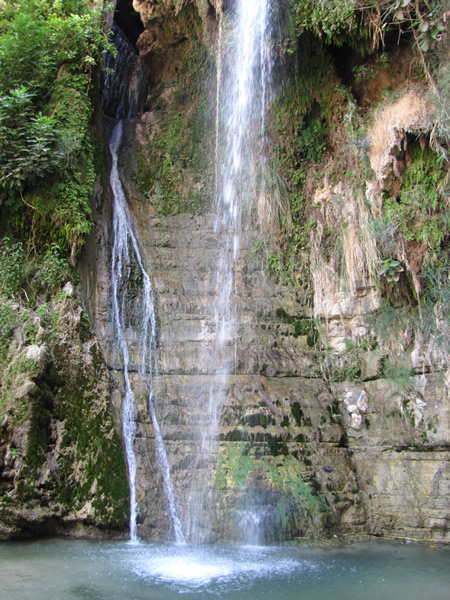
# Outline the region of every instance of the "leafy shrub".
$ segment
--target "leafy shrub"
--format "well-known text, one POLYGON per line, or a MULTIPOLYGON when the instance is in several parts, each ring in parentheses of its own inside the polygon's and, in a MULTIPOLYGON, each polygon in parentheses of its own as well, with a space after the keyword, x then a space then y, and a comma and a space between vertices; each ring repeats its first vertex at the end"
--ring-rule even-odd
POLYGON ((386 31, 399 29, 399 35, 412 30, 417 44, 422 52, 427 52, 442 39, 446 30, 446 14, 447 6, 445 0, 386 0, 382 2, 368 2, 361 0, 291 0, 297 26, 301 31, 308 30, 320 36, 324 36, 327 43, 339 46, 346 43, 366 51, 373 49, 383 42, 386 31))
POLYGON ((420 242, 435 254, 440 252, 441 245, 447 235, 448 227, 448 215, 443 194, 440 185, 444 181, 445 174, 438 160, 438 156, 428 147, 423 150, 417 145, 412 152, 412 162, 404 171, 402 179, 402 187, 399 198, 385 198, 384 205, 387 218, 392 220, 405 240, 409 242, 420 242))
POLYGON ((24 253, 22 243, 13 243, 10 239, 5 237, 0 244, 0 294, 7 296, 15 296, 22 284, 24 269, 24 253))
POLYGON ((40 260, 37 275, 41 284, 44 288, 51 289, 61 285, 69 279, 71 279, 71 273, 70 268, 66 260, 62 257, 60 248, 54 242, 42 258, 40 260))
POLYGON ((322 154, 326 147, 326 143, 327 127, 320 119, 311 119, 307 126, 301 131, 299 139, 299 147, 302 154, 305 158, 305 160, 313 162, 320 162, 322 154))
POLYGON ((21 190, 28 185, 34 184, 36 180, 43 177, 56 169, 60 161, 60 155, 57 151, 56 144, 57 137, 55 125, 55 120, 40 113, 33 114, 34 110, 32 102, 33 94, 29 92, 25 86, 21 86, 8 94, 0 97, 0 187, 21 190))
POLYGON ((0 304, 0 342, 3 342, 7 340, 18 322, 17 310, 13 307, 11 301, 2 301, 0 304))
POLYGON ((95 98, 93 92, 93 69, 99 62, 102 51, 111 47, 105 35, 101 3, 95 6, 78 0, 11 0, 7 5, 3 3, 0 13, 0 192, 3 200, 0 207, 2 221, 9 229, 22 236, 31 234, 33 246, 39 250, 53 242, 74 258, 91 226, 90 199, 95 178, 94 147, 90 126, 95 98))
POLYGON ((399 280, 400 274, 404 270, 399 261, 395 259, 390 258, 383 260, 377 260, 376 262, 379 264, 380 268, 377 274, 382 277, 385 277, 388 282, 396 282, 399 280))
POLYGON ((339 45, 347 41, 347 34, 357 28, 355 9, 355 0, 341 0, 337 1, 319 0, 312 2, 309 0, 294 0, 294 11, 297 25, 300 30, 309 30, 317 34, 324 35, 327 43, 333 42, 339 45))
MULTIPOLYGON (((0 298, 5 304, 7 298, 18 298, 19 295, 30 307, 34 307, 42 299, 42 295, 51 295, 66 282, 76 280, 76 273, 73 267, 69 264, 60 248, 56 243, 52 243, 41 257, 26 259, 22 243, 13 243, 7 236, 0 244, 0 298)), ((4 320, 6 320, 11 311, 5 307, 4 314, 4 320)))

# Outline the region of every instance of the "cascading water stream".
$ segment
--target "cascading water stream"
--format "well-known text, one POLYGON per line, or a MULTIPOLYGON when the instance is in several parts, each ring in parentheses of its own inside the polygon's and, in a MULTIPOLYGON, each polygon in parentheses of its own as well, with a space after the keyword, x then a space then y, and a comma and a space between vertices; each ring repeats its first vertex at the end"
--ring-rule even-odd
POLYGON ((116 119, 128 118, 140 113, 145 102, 147 91, 147 87, 140 67, 140 63, 132 46, 125 37, 119 27, 114 23, 112 27, 114 43, 117 49, 117 54, 115 58, 109 53, 105 56, 105 73, 102 102, 104 114, 116 119))
POLYGON ((184 543, 184 537, 177 513, 175 497, 170 475, 167 457, 153 402, 153 379, 157 374, 156 322, 154 310, 153 291, 151 281, 144 267, 135 235, 133 231, 132 222, 118 170, 118 154, 122 138, 122 121, 119 121, 113 131, 110 143, 110 150, 112 159, 110 182, 113 195, 113 239, 111 269, 113 321, 116 338, 123 361, 125 388, 125 396, 122 408, 122 430, 129 475, 130 499, 130 539, 135 542, 137 538, 136 529, 137 507, 136 496, 136 457, 134 449, 137 413, 136 404, 129 373, 130 366, 129 351, 125 333, 127 324, 127 314, 132 308, 127 299, 127 287, 132 269, 137 270, 137 277, 142 279, 142 292, 135 326, 140 335, 139 353, 138 357, 139 373, 148 385, 148 407, 153 426, 158 466, 162 476, 175 540, 179 543, 184 543))
MULTIPOLYGON (((235 267, 245 228, 245 215, 249 213, 257 198, 257 191, 262 188, 261 177, 264 160, 263 143, 264 124, 268 82, 270 78, 269 15, 270 0, 236 0, 231 16, 233 24, 228 42, 230 50, 225 54, 222 47, 223 28, 222 2, 218 2, 219 44, 217 56, 216 181, 216 215, 214 228, 220 247, 215 273, 217 296, 213 318, 215 331, 214 356, 215 367, 209 388, 208 419, 200 438, 200 463, 208 462, 208 468, 212 469, 217 450, 216 439, 224 397, 224 393, 229 375, 237 370, 236 343, 238 316, 235 289, 235 267)), ((191 493, 188 520, 188 529, 191 540, 197 543, 207 538, 212 526, 204 512, 210 512, 214 501, 211 483, 208 478, 202 477, 191 493)))
POLYGON ((130 516, 129 525, 131 541, 136 541, 137 537, 136 530, 137 510, 136 495, 136 458, 134 450, 134 442, 136 431, 136 408, 129 375, 129 356, 128 347, 124 334, 125 327, 124 318, 126 283, 121 280, 129 261, 128 246, 127 215, 122 202, 120 202, 121 186, 118 175, 117 160, 117 151, 121 136, 121 123, 119 123, 113 133, 110 145, 112 160, 110 180, 114 200, 113 215, 113 245, 111 269, 113 321, 115 328, 116 341, 122 356, 125 386, 125 395, 122 406, 122 432, 125 448, 125 454, 128 470, 130 497, 130 516))
MULTIPOLYGON (((111 163, 110 182, 113 198, 113 217, 111 275, 112 301, 112 319, 116 343, 123 363, 125 393, 121 413, 123 438, 129 479, 130 501, 130 541, 137 542, 137 505, 136 482, 137 464, 134 446, 136 435, 137 405, 130 376, 130 355, 126 333, 127 327, 132 325, 139 334, 139 344, 137 360, 139 374, 148 387, 147 405, 153 426, 157 464, 161 474, 174 538, 177 543, 184 543, 184 537, 178 514, 165 446, 157 418, 153 398, 153 383, 158 374, 156 335, 156 322, 152 284, 141 257, 118 168, 118 155, 122 140, 123 121, 118 120, 112 132, 110 142, 111 163), (132 272, 135 281, 143 282, 139 298, 130 300, 126 295, 132 272)), ((118 27, 114 25, 114 39, 118 52, 116 59, 107 58, 106 67, 114 67, 113 73, 107 70, 103 94, 104 113, 116 119, 131 118, 141 110, 146 96, 146 88, 136 54, 118 27)))

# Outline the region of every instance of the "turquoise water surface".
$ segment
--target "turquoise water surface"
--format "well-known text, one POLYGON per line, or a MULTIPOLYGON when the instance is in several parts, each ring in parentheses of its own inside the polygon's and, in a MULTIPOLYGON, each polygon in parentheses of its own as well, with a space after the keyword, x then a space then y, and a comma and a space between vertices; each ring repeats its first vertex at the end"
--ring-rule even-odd
POLYGON ((444 548, 432 548, 421 544, 394 542, 373 542, 350 545, 329 550, 284 547, 214 546, 197 547, 165 544, 53 539, 38 541, 0 543, 0 597, 9 600, 187 600, 204 598, 234 600, 381 600, 448 600, 450 596, 449 551, 444 548))

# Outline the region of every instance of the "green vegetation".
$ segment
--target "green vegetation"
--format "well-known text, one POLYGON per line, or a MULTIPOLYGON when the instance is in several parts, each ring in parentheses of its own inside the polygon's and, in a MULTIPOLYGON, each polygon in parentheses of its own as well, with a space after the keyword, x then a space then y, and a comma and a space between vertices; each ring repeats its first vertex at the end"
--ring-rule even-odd
POLYGON ((406 242, 415 242, 419 244, 425 249, 427 254, 435 258, 441 253, 441 246, 448 234, 449 226, 448 210, 445 185, 446 172, 438 156, 428 147, 422 148, 418 145, 412 147, 411 162, 402 175, 402 187, 398 198, 386 197, 384 200, 385 218, 393 223, 401 234, 406 242))
POLYGON ((296 425, 300 427, 302 424, 302 420, 304 416, 299 403, 298 402, 294 402, 291 408, 291 413, 294 418, 296 425))
POLYGON ((6 297, 16 295, 20 288, 23 277, 23 270, 24 256, 23 245, 20 243, 12 243, 7 236, 1 243, 0 248, 0 293, 6 297))
MULTIPOLYGON (((357 292, 360 285, 377 284, 387 304, 369 319, 366 339, 351 340, 345 351, 334 353, 327 346, 327 335, 320 336, 321 322, 315 322, 313 343, 319 342, 323 374, 330 383, 361 378, 360 354, 379 345, 387 351, 379 375, 401 382, 410 377, 411 367, 400 360, 415 348, 429 364, 444 365, 445 347, 449 340, 448 315, 448 135, 450 124, 448 105, 449 86, 445 3, 438 0, 414 2, 405 0, 364 3, 357 0, 287 0, 283 6, 292 16, 284 33, 292 38, 284 43, 286 69, 270 117, 272 180, 282 182, 269 188, 275 205, 280 204, 277 241, 264 244, 266 269, 276 281, 305 288, 307 299, 320 278, 335 276, 337 290, 357 292), (376 151, 394 157, 379 181, 384 194, 375 199, 370 188, 381 174, 372 171, 372 152, 374 144, 370 128, 380 99, 392 112, 390 127, 401 133, 395 150, 381 143, 376 151), (424 84, 414 92, 421 98, 426 88, 427 114, 409 128, 416 105, 396 102, 407 97, 411 78, 424 84), (402 76, 398 41, 401 37, 403 63, 410 66, 402 76), (395 113, 401 105, 406 112, 395 113)), ((299 334, 303 330, 295 320, 285 316, 299 334)), ((380 118, 380 130, 386 130, 388 120, 380 118)))
POLYGON ((36 308, 41 303, 50 298, 60 286, 68 281, 76 281, 77 277, 73 268, 63 256, 61 251, 57 244, 52 243, 40 257, 28 257, 25 252, 23 242, 14 243, 6 236, 0 243, 0 297, 5 300, 9 299, 26 301, 31 308, 36 308))
POLYGON ((380 267, 378 274, 381 277, 385 277, 387 282, 396 282, 399 280, 400 274, 403 270, 400 261, 390 258, 383 260, 378 260, 380 267))
POLYGON ((0 368, 2 362, 7 356, 9 343, 16 327, 24 329, 27 341, 32 344, 37 334, 39 322, 44 327, 51 325, 54 315, 49 307, 48 301, 59 294, 60 287, 68 281, 77 281, 77 276, 73 267, 67 262, 58 246, 53 244, 40 256, 27 256, 22 242, 13 242, 6 236, 0 243, 0 368))
POLYGON ((402 174, 401 187, 397 196, 385 195, 383 201, 384 212, 383 220, 373 223, 379 254, 383 257, 379 261, 380 285, 384 286, 387 298, 385 305, 373 317, 366 320, 376 338, 382 343, 386 353, 381 373, 404 387, 408 382, 412 371, 404 361, 404 353, 416 346, 421 351, 424 360, 430 364, 446 364, 446 348, 450 342, 448 315, 450 300, 450 287, 448 279, 448 166, 427 143, 421 145, 412 143, 408 153, 408 163, 402 174), (405 285, 409 285, 413 292, 402 299, 399 295, 405 285), (406 255, 407 262, 401 262, 397 257, 406 255))
POLYGON ((119 437, 114 429, 105 392, 108 387, 108 373, 99 350, 93 341, 84 313, 68 291, 52 296, 49 302, 42 302, 35 311, 29 306, 19 308, 14 304, 17 321, 14 327, 16 335, 10 344, 2 338, 2 354, 0 362, 0 420, 7 414, 9 426, 5 433, 4 444, 14 445, 13 468, 13 482, 7 485, 5 497, 0 500, 0 515, 3 521, 8 517, 8 508, 19 513, 25 504, 29 507, 51 509, 56 517, 71 514, 92 503, 90 519, 94 525, 119 528, 126 526, 128 511, 128 487, 123 454, 119 437), (41 492, 45 484, 45 495, 41 492))
MULTIPOLYGON (((61 444, 59 464, 60 468, 60 482, 55 492, 63 502, 77 509, 81 508, 85 503, 91 501, 99 519, 106 525, 121 526, 125 525, 128 514, 128 486, 122 449, 119 437, 112 426, 108 402, 98 406, 94 412, 91 406, 94 383, 92 379, 103 375, 101 368, 87 374, 78 371, 76 378, 68 378, 62 387, 60 399, 55 415, 57 419, 64 422, 65 429, 61 444), (74 468, 74 459, 76 464, 83 465, 82 473, 76 474, 74 468), (104 437, 108 428, 111 432, 110 436, 104 437), (95 486, 95 494, 91 493, 95 486)), ((103 365, 100 358, 93 356, 93 364, 103 365)), ((94 346, 91 352, 99 352, 94 346)), ((61 360, 65 362, 65 357, 61 354, 61 360)))
POLYGON ((421 51, 426 52, 430 50, 435 42, 441 39, 446 29, 445 18, 446 4, 445 0, 384 0, 380 2, 359 0, 317 0, 313 3, 309 0, 291 0, 297 26, 300 31, 307 30, 325 38, 326 43, 338 46, 347 44, 366 52, 384 43, 385 36, 391 29, 401 35, 411 30, 421 51))
POLYGON ((0 96, 0 105, 1 133, 0 146, 2 152, 0 156, 0 184, 3 189, 21 191, 24 187, 31 186, 39 179, 52 172, 58 167, 61 157, 57 147, 56 125, 55 120, 40 113, 35 114, 32 102, 34 95, 23 86, 11 90, 10 95, 0 96))
POLYGON ((62 290, 62 285, 77 278, 73 265, 91 225, 90 201, 96 175, 95 146, 92 124, 99 86, 99 68, 102 52, 110 46, 104 34, 102 2, 90 3, 78 0, 1 0, 0 5, 0 295, 0 415, 8 414, 9 429, 5 435, 16 435, 14 441, 4 438, 11 448, 13 482, 0 502, 1 522, 16 519, 10 509, 49 507, 59 516, 79 509, 92 499, 93 487, 97 487, 94 503, 95 517, 100 525, 124 526, 127 513, 127 481, 120 441, 113 428, 108 405, 102 400, 96 407, 95 386, 107 375, 98 359, 84 365, 80 341, 89 343, 90 331, 76 301, 70 298, 71 292, 62 290), (54 452, 56 430, 62 434, 60 447, 54 452), (74 335, 81 355, 73 356, 74 335), (66 398, 72 409, 66 414, 62 414, 66 398))
POLYGON ((308 0, 292 0, 293 8, 295 16, 296 25, 300 31, 307 30, 312 32, 317 35, 324 35, 327 43, 333 43, 337 45, 341 45, 351 38, 351 33, 359 30, 355 12, 355 2, 351 0, 328 1, 320 0, 316 2, 311 2, 308 0))
POLYGON ((135 151, 137 167, 134 179, 140 194, 162 214, 171 215, 183 212, 199 213, 209 206, 213 195, 213 167, 210 158, 214 141, 211 131, 214 127, 214 104, 210 101, 208 87, 206 83, 214 74, 205 48, 196 36, 196 26, 191 23, 190 7, 184 7, 185 16, 193 33, 193 38, 186 41, 178 48, 179 60, 183 65, 176 78, 169 82, 160 82, 153 91, 151 102, 156 122, 147 145, 135 151))
POLYGON ((317 482, 310 476, 301 475, 305 465, 310 462, 308 458, 298 459, 287 451, 275 454, 270 451, 270 456, 261 456, 255 452, 255 448, 242 443, 228 443, 220 454, 215 483, 219 502, 227 499, 227 494, 232 493, 237 499, 236 508, 244 510, 249 499, 254 505, 255 497, 251 495, 260 492, 264 507, 273 509, 273 528, 276 539, 284 539, 301 534, 306 530, 312 536, 314 531, 323 527, 329 511, 329 507, 325 498, 321 493, 317 482))
POLYGON ((311 347, 315 344, 318 338, 318 333, 315 326, 314 320, 310 318, 299 318, 288 315, 284 309, 278 308, 275 312, 277 318, 288 324, 293 325, 292 335, 296 338, 300 336, 306 336, 307 345, 311 347))
POLYGON ((269 248, 266 255, 266 268, 279 282, 303 286, 308 293, 309 286, 309 259, 310 237, 318 223, 308 215, 308 200, 305 188, 308 173, 316 166, 320 165, 327 148, 327 134, 332 126, 335 100, 333 99, 336 83, 331 57, 321 43, 310 35, 303 35, 299 41, 297 70, 299 74, 284 83, 271 110, 270 119, 270 129, 274 142, 271 146, 270 157, 273 184, 269 187, 270 197, 283 207, 278 210, 278 226, 282 234, 278 244, 269 248))
POLYGON ((38 252, 55 243, 74 260, 91 226, 90 213, 90 198, 95 178, 94 143, 90 124, 92 119, 96 97, 95 70, 103 50, 109 46, 103 32, 103 13, 99 2, 96 8, 78 0, 14 0, 0 4, 0 216, 4 228, 38 252))

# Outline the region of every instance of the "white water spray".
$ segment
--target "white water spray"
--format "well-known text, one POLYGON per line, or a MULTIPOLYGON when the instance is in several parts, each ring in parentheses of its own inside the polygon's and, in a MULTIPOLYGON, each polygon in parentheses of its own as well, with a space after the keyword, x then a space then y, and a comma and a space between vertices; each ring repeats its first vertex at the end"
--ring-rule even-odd
MULTIPOLYGON (((217 295, 214 310, 215 343, 213 350, 215 367, 209 388, 208 415, 207 424, 201 435, 199 453, 199 464, 208 463, 208 468, 212 469, 217 450, 216 439, 228 376, 238 370, 236 346, 238 315, 235 290, 235 268, 245 228, 245 218, 256 200, 261 183, 261 173, 264 160, 263 142, 265 114, 270 67, 270 56, 268 22, 270 0, 236 0, 235 9, 230 15, 232 30, 228 39, 229 51, 224 52, 222 47, 224 20, 222 13, 222 2, 218 3, 219 30, 217 60, 216 172, 216 216, 214 228, 220 248, 215 273, 217 295)), ((214 500, 211 478, 202 476, 201 481, 196 483, 190 499, 188 529, 192 541, 199 542, 211 536, 211 507, 214 500)))
POLYGON ((110 182, 113 195, 113 239, 111 269, 112 297, 112 315, 116 340, 122 357, 125 383, 125 396, 122 407, 122 431, 129 477, 130 499, 130 541, 137 541, 136 458, 134 447, 136 431, 137 408, 129 371, 130 367, 129 351, 125 333, 127 326, 128 313, 138 304, 135 298, 131 304, 127 298, 127 291, 132 268, 136 271, 135 276, 137 280, 142 280, 142 290, 138 310, 136 329, 140 335, 138 363, 139 373, 148 385, 148 409, 151 416, 155 439, 155 445, 158 464, 162 477, 175 540, 179 543, 184 543, 184 537, 180 521, 177 514, 175 497, 170 475, 166 451, 156 416, 153 400, 153 380, 157 375, 156 321, 154 311, 153 290, 150 278, 145 270, 135 235, 133 231, 132 222, 118 170, 118 153, 122 138, 122 122, 119 120, 113 131, 110 143, 110 150, 112 159, 110 182))

